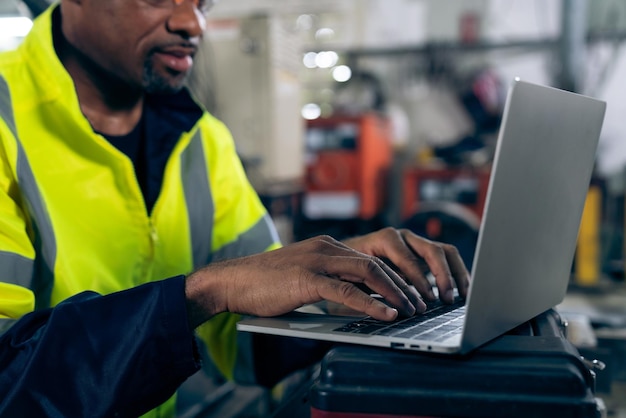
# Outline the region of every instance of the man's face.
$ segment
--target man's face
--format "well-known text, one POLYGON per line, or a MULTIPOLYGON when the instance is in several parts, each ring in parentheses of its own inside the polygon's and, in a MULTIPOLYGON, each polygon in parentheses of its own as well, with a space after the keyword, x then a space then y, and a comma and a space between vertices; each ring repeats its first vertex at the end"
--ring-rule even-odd
POLYGON ((118 79, 131 87, 137 87, 149 92, 162 93, 174 92, 180 89, 191 69, 199 41, 205 26, 205 20, 195 0, 66 0, 78 6, 78 14, 72 13, 70 18, 68 40, 108 76, 118 79))

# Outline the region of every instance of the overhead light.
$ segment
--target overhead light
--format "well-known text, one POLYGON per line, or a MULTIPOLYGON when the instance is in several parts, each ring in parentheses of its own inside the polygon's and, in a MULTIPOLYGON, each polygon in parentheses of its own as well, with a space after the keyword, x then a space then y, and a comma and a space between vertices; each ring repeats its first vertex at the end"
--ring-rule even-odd
POLYGON ((317 53, 315 52, 308 52, 304 55, 303 60, 303 64, 308 68, 316 68, 317 66, 316 61, 317 53))
POLYGON ((321 28, 316 31, 315 35, 315 39, 321 41, 330 40, 334 37, 335 33, 334 29, 328 28, 321 28))
POLYGON ((334 51, 321 51, 316 55, 315 60, 316 65, 320 68, 330 68, 336 65, 339 58, 337 53, 334 51))
POLYGON ((312 29, 314 23, 314 19, 312 15, 308 14, 303 14, 299 16, 298 17, 296 21, 296 27, 300 30, 307 31, 312 29))
POLYGON ((332 70, 332 75, 335 81, 340 82, 344 82, 348 81, 351 77, 352 73, 351 68, 345 65, 341 65, 336 67, 332 70))
POLYGON ((309 120, 313 120, 319 118, 321 115, 321 110, 320 106, 314 103, 308 103, 303 106, 301 110, 301 114, 304 119, 309 120))

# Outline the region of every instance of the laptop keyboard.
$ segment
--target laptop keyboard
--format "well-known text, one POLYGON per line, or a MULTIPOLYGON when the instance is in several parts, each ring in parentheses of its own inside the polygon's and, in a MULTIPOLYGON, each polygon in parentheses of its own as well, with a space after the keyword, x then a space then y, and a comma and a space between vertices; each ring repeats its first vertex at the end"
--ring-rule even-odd
POLYGON ((380 321, 370 317, 354 321, 334 330, 340 332, 375 335, 424 340, 439 342, 461 333, 465 312, 464 300, 459 299, 449 306, 438 301, 427 303, 428 307, 425 313, 391 322, 380 321))

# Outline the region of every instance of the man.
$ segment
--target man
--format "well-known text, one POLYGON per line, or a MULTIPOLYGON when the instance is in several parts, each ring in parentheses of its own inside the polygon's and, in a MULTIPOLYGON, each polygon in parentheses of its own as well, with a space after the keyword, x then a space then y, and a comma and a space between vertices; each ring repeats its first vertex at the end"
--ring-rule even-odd
POLYGON ((318 237, 281 248, 269 218, 245 177, 226 127, 199 107, 183 87, 205 25, 204 0, 62 0, 40 16, 18 50, 0 55, 0 332, 0 416, 137 416, 152 411, 152 416, 172 416, 176 387, 200 368, 194 330, 205 341, 212 359, 227 378, 242 377, 244 345, 234 329, 240 314, 277 315, 322 299, 341 303, 379 319, 392 320, 399 314, 411 315, 426 308, 420 297, 434 298, 423 271, 427 268, 434 274, 442 300, 451 302, 453 285, 465 296, 469 277, 454 247, 430 242, 406 231, 389 228, 341 243, 329 237, 318 237), (386 298, 392 308, 367 295, 361 284, 386 298))

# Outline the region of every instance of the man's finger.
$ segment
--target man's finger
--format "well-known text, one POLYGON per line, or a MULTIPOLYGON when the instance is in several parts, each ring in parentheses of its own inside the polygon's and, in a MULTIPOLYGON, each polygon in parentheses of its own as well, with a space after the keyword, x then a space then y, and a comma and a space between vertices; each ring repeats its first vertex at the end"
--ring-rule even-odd
MULTIPOLYGON (((414 315, 416 308, 413 302, 416 298, 416 296, 397 274, 376 257, 361 255, 355 252, 355 255, 350 257, 334 257, 329 261, 323 264, 326 270, 322 273, 328 277, 365 285, 373 291, 379 294, 400 311, 403 315, 414 315), (398 283, 403 283, 403 289, 399 287, 398 283)), ((363 292, 359 290, 365 296, 370 297, 363 292)), ((425 307, 419 306, 421 311, 425 307)))
POLYGON ((378 300, 366 294, 360 290, 352 283, 338 280, 323 276, 318 276, 320 284, 318 288, 320 297, 333 302, 342 304, 350 308, 364 313, 374 318, 385 321, 391 321, 397 318, 398 314, 398 310, 390 307, 378 300))
MULTIPOLYGON (((439 298, 446 303, 452 303, 454 300, 454 294, 453 277, 449 265, 449 261, 446 252, 441 244, 421 238, 417 236, 408 230, 402 230, 401 233, 405 241, 418 255, 424 259, 434 277, 439 293, 439 298)), ((455 258, 452 254, 450 258, 455 258)))
POLYGON ((468 293, 469 287, 470 274, 467 269, 459 253, 457 248, 451 245, 444 245, 443 246, 451 273, 454 278, 460 297, 466 298, 468 293))

